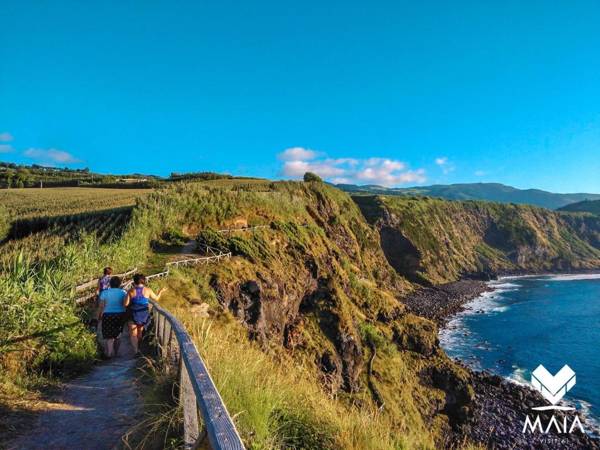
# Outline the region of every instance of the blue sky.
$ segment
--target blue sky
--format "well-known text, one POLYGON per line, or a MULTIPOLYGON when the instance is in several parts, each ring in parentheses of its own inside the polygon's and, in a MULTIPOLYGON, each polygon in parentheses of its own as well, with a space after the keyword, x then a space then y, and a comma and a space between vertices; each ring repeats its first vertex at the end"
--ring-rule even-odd
POLYGON ((416 2, 286 1, 244 2, 157 1, 39 2, 3 0, 0 33, 0 160, 85 167, 102 172, 140 172, 167 175, 172 171, 218 171, 275 178, 296 176, 307 168, 341 181, 395 185, 488 181, 501 182, 523 188, 536 187, 561 192, 600 192, 600 30, 600 3, 589 1, 416 2))

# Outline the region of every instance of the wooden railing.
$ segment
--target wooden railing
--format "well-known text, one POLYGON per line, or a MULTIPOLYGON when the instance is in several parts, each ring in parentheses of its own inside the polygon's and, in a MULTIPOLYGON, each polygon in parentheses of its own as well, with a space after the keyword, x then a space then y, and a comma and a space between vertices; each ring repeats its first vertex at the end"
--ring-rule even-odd
POLYGON ((201 417, 208 440, 213 450, 231 450, 244 449, 244 445, 216 387, 209 373, 192 340, 181 323, 170 313, 152 300, 152 315, 154 324, 153 331, 159 354, 164 362, 167 369, 179 368, 179 402, 183 409, 184 429, 184 449, 196 449, 204 438, 199 425, 199 416, 201 417))
MULTIPOLYGON (((271 228, 271 224, 262 224, 264 225, 259 225, 240 227, 239 228, 223 229, 217 230, 217 233, 225 234, 237 232, 251 231, 259 229, 270 228, 271 228)), ((298 226, 303 227, 308 227, 308 223, 304 223, 302 224, 298 224, 298 226)))
POLYGON ((236 228, 229 229, 225 229, 217 230, 217 233, 221 233, 224 234, 236 232, 247 231, 252 231, 258 229, 266 228, 270 228, 270 225, 257 225, 253 226, 248 226, 236 228))

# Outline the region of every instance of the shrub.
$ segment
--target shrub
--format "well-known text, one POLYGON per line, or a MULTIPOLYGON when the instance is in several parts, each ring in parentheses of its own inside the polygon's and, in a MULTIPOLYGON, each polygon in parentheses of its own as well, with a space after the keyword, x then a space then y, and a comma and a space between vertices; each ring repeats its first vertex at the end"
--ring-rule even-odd
POLYGON ((303 177, 304 182, 321 182, 323 181, 321 177, 320 177, 314 173, 310 172, 306 172, 303 177))

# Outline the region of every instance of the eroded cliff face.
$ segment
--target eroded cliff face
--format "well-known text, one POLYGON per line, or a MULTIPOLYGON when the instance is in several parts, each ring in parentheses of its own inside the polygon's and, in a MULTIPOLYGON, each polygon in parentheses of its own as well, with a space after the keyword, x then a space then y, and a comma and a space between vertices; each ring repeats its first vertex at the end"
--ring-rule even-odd
POLYGON ((228 270, 220 270, 213 274, 210 283, 222 305, 246 325, 252 338, 265 343, 282 345, 291 350, 314 353, 315 364, 325 373, 332 388, 355 392, 360 390, 366 354, 359 327, 362 323, 377 322, 384 317, 399 317, 403 312, 403 306, 394 296, 411 291, 411 285, 391 268, 377 243, 377 234, 362 218, 360 211, 346 195, 321 185, 316 184, 310 188, 305 187, 297 192, 305 207, 305 215, 292 221, 271 220, 268 228, 249 232, 234 232, 225 238, 207 229, 198 236, 199 244, 229 249, 236 256, 228 270))
POLYGON ((468 201, 463 202, 424 198, 370 196, 354 198, 369 221, 380 230, 381 242, 384 252, 391 255, 390 262, 398 272, 416 281, 421 277, 428 283, 437 284, 456 280, 462 277, 486 278, 494 274, 554 271, 573 271, 600 268, 600 218, 588 215, 562 213, 529 206, 468 201))
POLYGON ((285 349, 293 356, 319 374, 324 389, 336 396, 341 395, 351 404, 371 404, 379 407, 392 423, 398 424, 398 434, 407 433, 406 427, 431 435, 440 443, 452 435, 468 417, 473 393, 469 386, 469 374, 450 361, 440 349, 437 338, 437 326, 429 320, 408 313, 400 299, 415 289, 408 271, 417 274, 421 270, 419 250, 406 240, 397 238, 390 228, 392 243, 386 250, 387 237, 367 222, 357 206, 347 194, 320 183, 277 183, 266 193, 224 193, 231 205, 229 217, 203 229, 197 237, 200 246, 206 245, 231 251, 234 257, 223 264, 198 268, 202 275, 197 281, 214 294, 220 305, 246 327, 250 338, 260 343, 266 351, 274 345, 285 349), (269 225, 252 231, 216 232, 243 218, 252 224, 269 225), (397 261, 405 252, 415 256, 407 263, 397 261), (405 264, 408 270, 394 270, 394 264, 405 264))

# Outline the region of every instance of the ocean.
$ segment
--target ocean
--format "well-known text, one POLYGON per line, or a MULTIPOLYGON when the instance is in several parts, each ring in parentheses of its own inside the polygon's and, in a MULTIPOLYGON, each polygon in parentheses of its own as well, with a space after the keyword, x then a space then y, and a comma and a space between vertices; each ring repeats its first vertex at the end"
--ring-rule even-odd
POLYGON ((458 358, 475 369, 485 369, 519 383, 529 384, 532 371, 542 363, 553 375, 567 363, 576 373, 576 385, 565 395, 564 400, 575 404, 582 413, 589 416, 597 423, 600 416, 600 274, 580 275, 553 275, 503 278, 489 283, 494 291, 485 293, 467 305, 465 311, 454 317, 440 333, 441 345, 451 357, 458 358))

